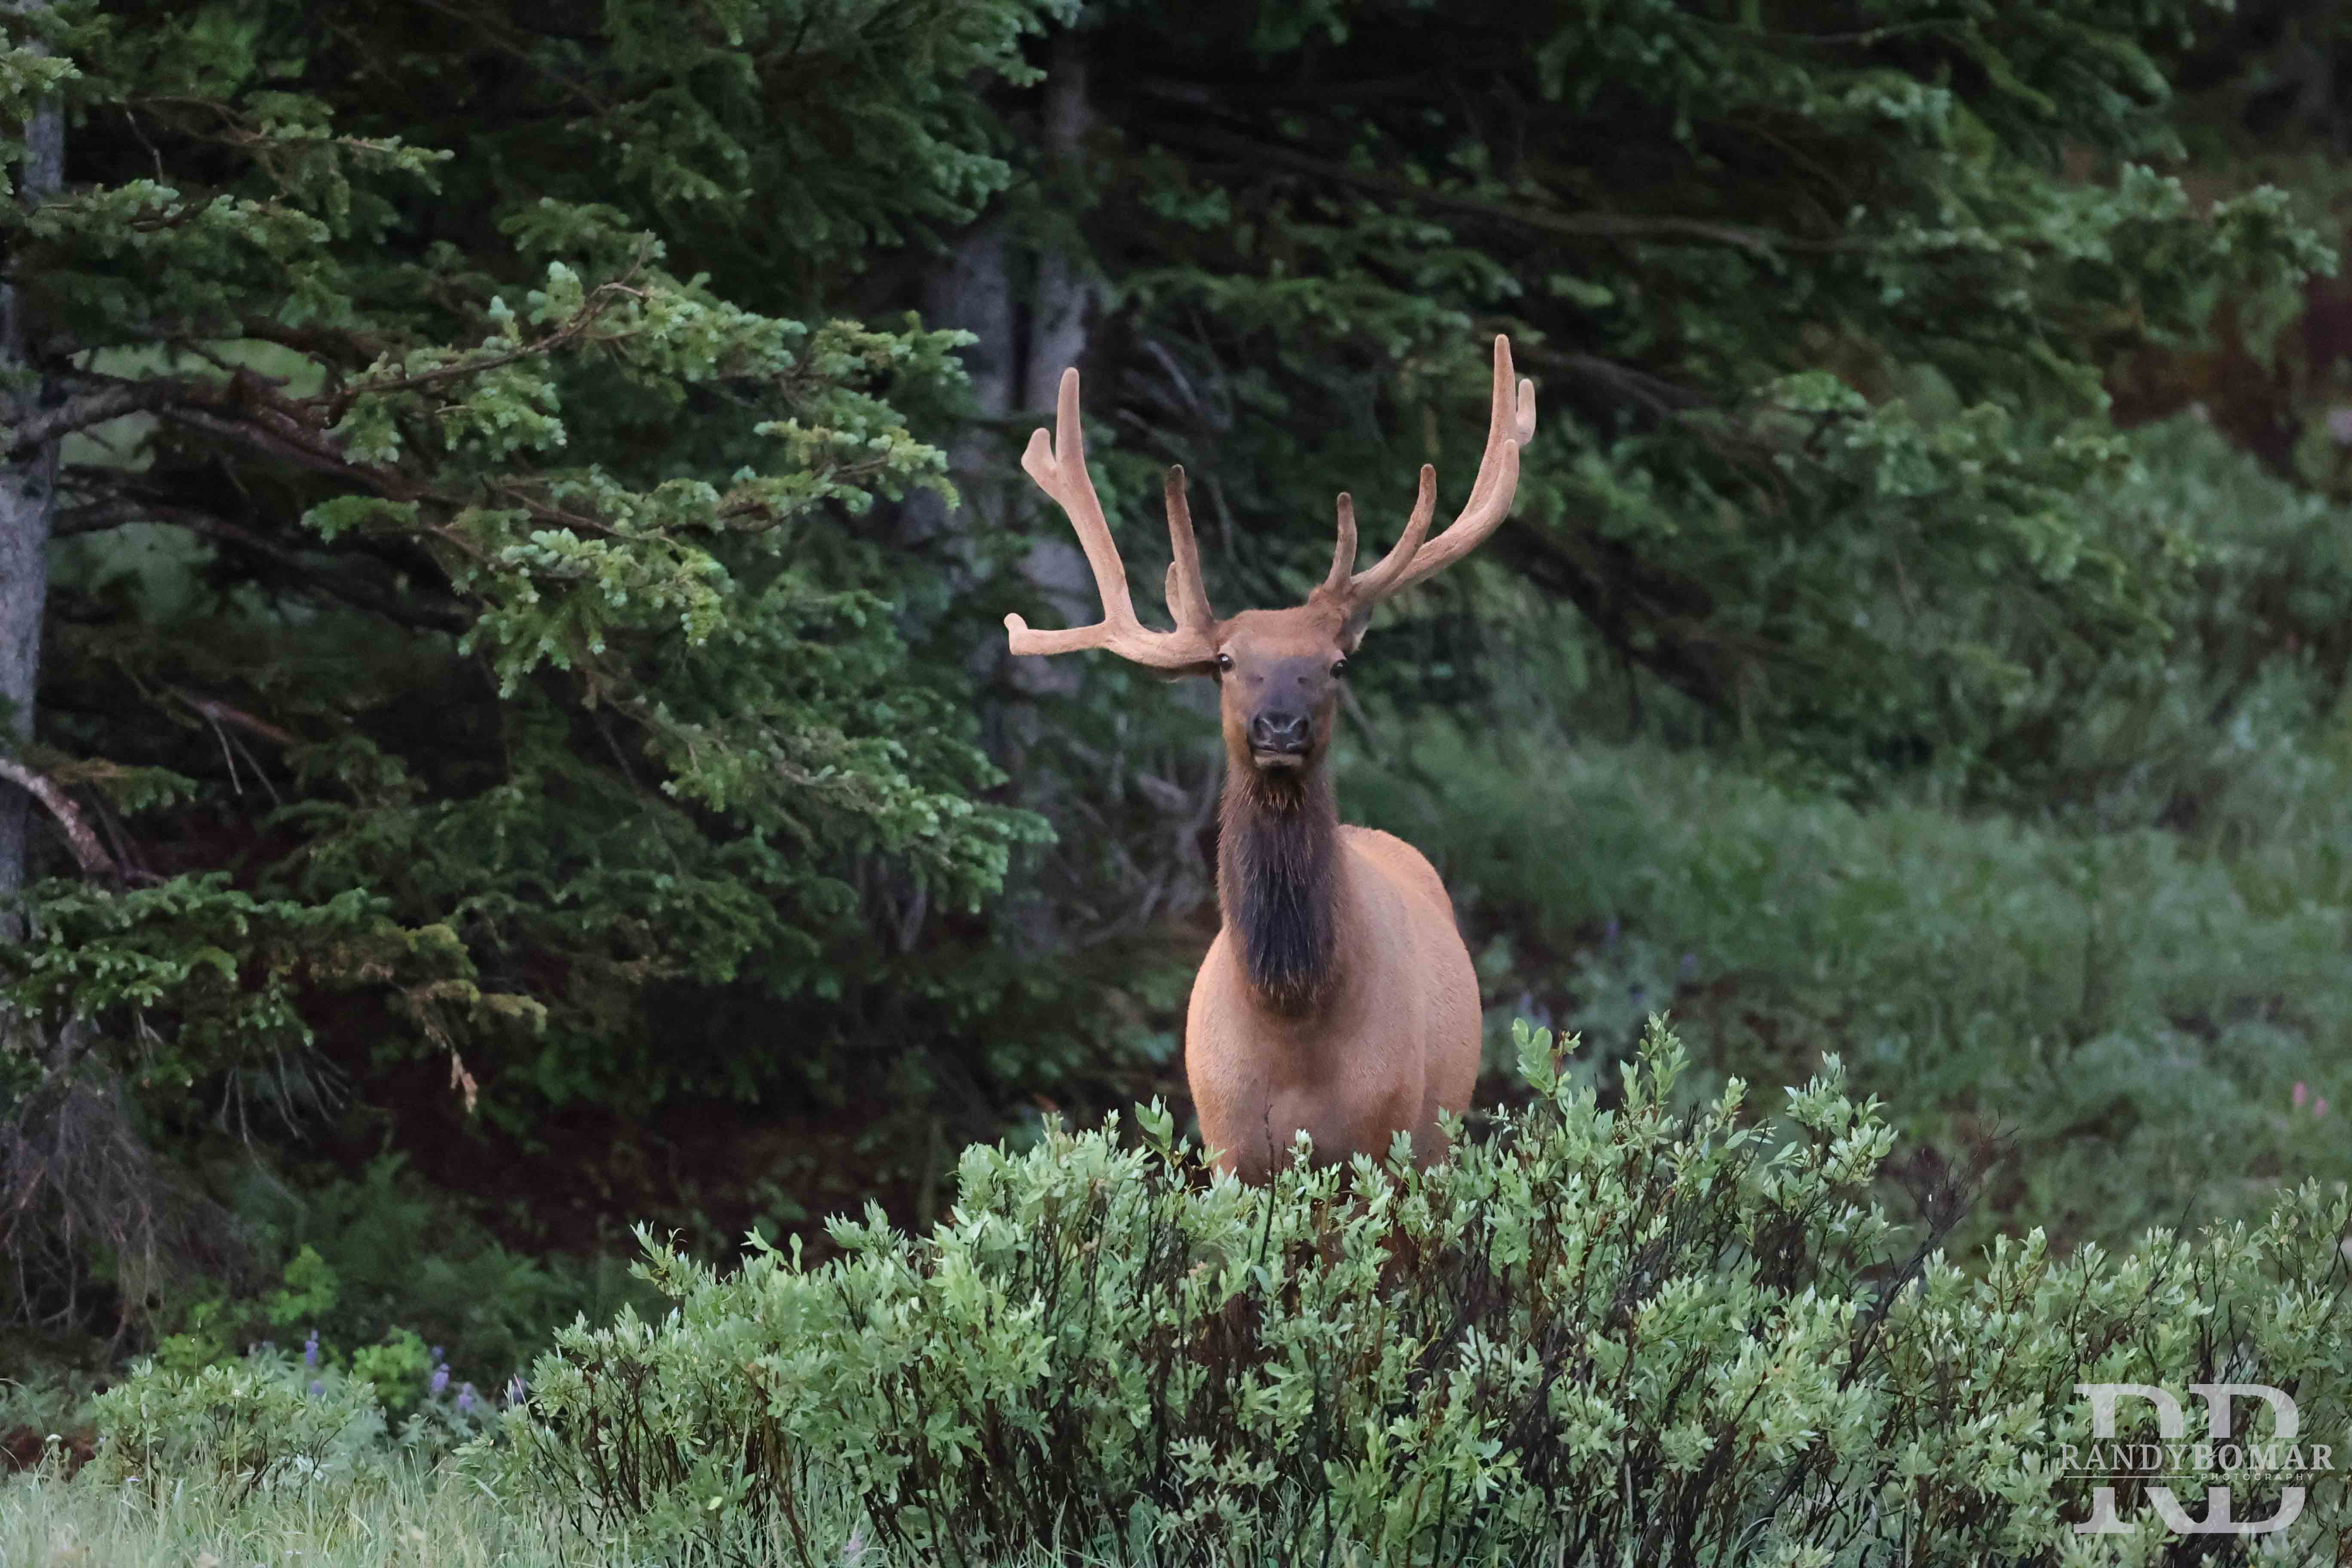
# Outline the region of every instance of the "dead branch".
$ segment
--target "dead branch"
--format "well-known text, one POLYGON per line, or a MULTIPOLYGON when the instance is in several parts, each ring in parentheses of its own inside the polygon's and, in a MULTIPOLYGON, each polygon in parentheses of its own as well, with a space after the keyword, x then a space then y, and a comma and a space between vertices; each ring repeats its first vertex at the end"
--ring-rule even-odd
MULTIPOLYGON (((97 532, 138 522, 179 527, 221 544, 253 552, 326 595, 363 612, 377 615, 415 630, 461 634, 473 625, 472 617, 453 605, 409 602, 362 579, 320 566, 317 562, 252 530, 211 512, 177 504, 151 493, 132 481, 139 476, 78 467, 68 471, 68 489, 99 494, 100 498, 60 510, 55 530, 59 536, 97 532)), ((363 541, 352 548, 373 554, 363 541)), ((386 565, 400 570, 398 563, 378 555, 386 565)))
POLYGON ((111 880, 119 879, 120 869, 65 791, 52 779, 13 758, 0 757, 0 777, 16 784, 39 800, 59 825, 68 845, 85 875, 111 880))
POLYGON ((151 1314, 159 1294, 190 1274, 247 1277, 252 1265, 227 1215, 161 1163, 131 1121, 120 1074, 107 1068, 87 1021, 45 1026, 14 1012, 0 1016, 10 1048, 41 1060, 44 1081, 0 1115, 0 1321, 58 1328, 88 1323, 111 1297, 117 1341, 151 1314))
POLYGON ((217 700, 199 696, 173 687, 171 694, 200 715, 215 723, 233 726, 282 746, 291 747, 302 743, 299 737, 262 719, 217 700))
POLYGON ((36 414, 9 427, 11 450, 20 454, 71 434, 129 414, 151 410, 184 394, 179 383, 158 380, 127 384, 110 384, 71 398, 58 406, 36 414))

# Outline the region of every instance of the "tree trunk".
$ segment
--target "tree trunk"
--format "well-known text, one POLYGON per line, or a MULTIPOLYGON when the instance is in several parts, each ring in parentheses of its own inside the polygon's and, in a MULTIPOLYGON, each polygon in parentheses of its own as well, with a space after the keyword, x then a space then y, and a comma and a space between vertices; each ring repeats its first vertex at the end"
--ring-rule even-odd
MULTIPOLYGON (((901 512, 900 536, 912 544, 945 538, 969 580, 978 573, 960 537, 982 528, 1009 529, 1024 512, 1038 521, 1019 569, 1026 582, 1075 625, 1092 620, 1097 613, 1093 576, 1064 519, 1034 494, 1009 460, 1028 432, 1013 416, 1026 413, 1051 426, 1061 372, 1083 360, 1098 291, 1079 263, 1060 247, 1045 247, 1023 258, 1001 219, 990 218, 962 235, 924 289, 925 324, 970 331, 979 340, 961 351, 975 405, 976 422, 947 446, 947 467, 961 499, 961 519, 929 493, 911 497, 901 512), (1024 258, 1032 262, 1025 300, 1017 279, 1024 258)), ((1065 34, 1057 42, 1044 105, 1044 142, 1056 174, 1074 184, 1089 119, 1083 54, 1075 37, 1065 34)), ((1074 692, 1080 675, 1068 660, 1033 659, 1015 662, 1008 672, 1014 689, 1032 694, 1074 692)), ((974 658, 980 668, 1004 659, 1002 634, 992 633, 974 658)))
MULTIPOLYGON (((1050 424, 1063 372, 1084 360, 1098 291, 1068 247, 1044 247, 1036 255, 1024 360, 1023 406, 1050 424)), ((1066 30, 1056 40, 1044 102, 1043 143, 1064 191, 1075 194, 1090 118, 1084 53, 1076 33, 1066 30)), ((1099 612, 1091 570, 1065 520, 1055 515, 1036 536, 1021 565, 1024 577, 1076 625, 1093 620, 1099 612)), ((1034 693, 1075 694, 1081 677, 1073 660, 1033 659, 1015 668, 1015 683, 1034 693)))
MULTIPOLYGON (((1084 359, 1100 290, 1071 248, 1010 234, 1003 219, 991 217, 963 234, 924 290, 925 325, 971 331, 979 341, 961 350, 977 417, 947 447, 948 469, 962 500, 956 513, 928 493, 911 498, 901 512, 900 535, 909 543, 939 542, 968 585, 982 569, 970 539, 1027 521, 1029 543, 1016 568, 1026 587, 1067 625, 1087 624, 1100 615, 1093 576, 1066 521, 1020 474, 1013 459, 1034 425, 1052 426, 1061 373, 1084 359)), ((1012 776, 1021 803, 1055 816, 1049 786, 1026 766, 1027 752, 1039 738, 1039 713, 1028 698, 1076 693, 1085 672, 1078 659, 1010 659, 1003 631, 992 625, 971 657, 975 672, 1001 671, 1013 695, 985 703, 982 720, 986 748, 1012 776)), ((1056 44, 1044 98, 1042 142, 1050 160, 1044 177, 1075 200, 1089 115, 1083 53, 1076 37, 1065 32, 1056 44)), ((1035 952, 1064 946, 1053 899, 1033 886, 1013 892, 1005 911, 1020 942, 1035 952)), ((992 622, 1016 601, 1009 592, 992 606, 992 622)))
MULTIPOLYGON (((51 531, 58 468, 58 443, 55 439, 0 454, 0 717, 9 751, 18 751, 31 739, 47 580, 47 549, 51 531)), ((36 364, 36 331, 24 291, 0 281, 0 420, 11 426, 55 401, 59 389, 36 364)), ((60 104, 52 99, 37 107, 23 131, 26 151, 17 183, 18 200, 28 208, 58 193, 63 176, 64 121, 60 104)), ((33 797, 16 784, 0 782, 0 900, 25 885, 33 797)), ((16 0, 8 7, 21 16, 46 7, 46 0, 16 0)), ((17 917, 13 910, 0 915, 0 936, 15 937, 17 917)), ((6 276, 15 277, 18 258, 9 257, 6 276)))
MULTIPOLYGON (((960 351, 972 395, 976 422, 950 441, 946 451, 948 472, 959 490, 961 510, 1001 523, 1004 495, 1000 454, 1001 426, 1013 411, 1017 375, 1013 302, 1006 239, 1001 223, 992 218, 966 233, 952 246, 946 267, 927 280, 922 313, 927 327, 967 331, 979 340, 960 351)), ((949 534, 951 549, 970 526, 951 516, 946 503, 929 492, 917 492, 903 509, 901 529, 910 544, 949 534)), ((969 575, 976 565, 966 552, 958 550, 960 570, 969 575)))
MULTIPOLYGON (((1038 257, 1029 326, 1024 406, 1050 412, 1055 405, 1061 372, 1084 358, 1097 290, 1067 248, 1045 247, 1038 257)), ((1091 115, 1085 55, 1075 34, 1066 30, 1056 40, 1043 110, 1043 143, 1067 199, 1075 199, 1091 115)))

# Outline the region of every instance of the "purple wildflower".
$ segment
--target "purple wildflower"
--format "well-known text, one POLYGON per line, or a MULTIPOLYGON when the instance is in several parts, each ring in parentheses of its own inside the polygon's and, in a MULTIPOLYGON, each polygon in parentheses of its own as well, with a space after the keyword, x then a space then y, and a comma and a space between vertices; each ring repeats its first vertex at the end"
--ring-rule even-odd
POLYGON ((310 1333, 305 1342, 303 1353, 303 1364, 309 1368, 315 1368, 319 1365, 320 1354, 319 1335, 315 1327, 310 1333))
POLYGON ((461 1413, 471 1413, 477 1398, 476 1392, 469 1381, 461 1384, 459 1394, 457 1400, 457 1408, 461 1413))
POLYGON ((323 1380, 312 1379, 309 1385, 309 1394, 314 1396, 323 1394, 323 1380))
POLYGON ((435 1366, 428 1382, 429 1395, 438 1398, 446 1389, 450 1374, 446 1364, 435 1366))

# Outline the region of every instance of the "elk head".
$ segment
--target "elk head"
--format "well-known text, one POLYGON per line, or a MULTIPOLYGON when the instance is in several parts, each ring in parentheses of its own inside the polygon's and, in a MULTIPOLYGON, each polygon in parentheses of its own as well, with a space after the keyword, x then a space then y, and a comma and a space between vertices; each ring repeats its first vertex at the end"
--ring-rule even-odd
POLYGON ((1302 605, 1282 610, 1252 610, 1218 621, 1204 593, 1181 468, 1168 471, 1164 500, 1173 557, 1164 586, 1172 631, 1144 627, 1136 617, 1121 562, 1085 464, 1076 370, 1066 370, 1060 383, 1055 435, 1037 430, 1024 455, 1024 469, 1062 509, 1076 531, 1102 599, 1104 618, 1094 626, 1057 631, 1032 630, 1018 614, 1005 616, 1012 654, 1030 657, 1098 647, 1171 675, 1201 674, 1219 680, 1223 734, 1235 778, 1253 777, 1271 786, 1314 773, 1328 746, 1341 672, 1380 601, 1468 554, 1500 525, 1515 498, 1520 448, 1534 434, 1533 383, 1515 379, 1507 339, 1498 335, 1494 347, 1490 426, 1480 468, 1465 507, 1444 533, 1428 537, 1435 505, 1435 469, 1423 466, 1417 500, 1401 539, 1374 567, 1356 572, 1357 528, 1350 495, 1338 496, 1338 540, 1329 574, 1302 605))

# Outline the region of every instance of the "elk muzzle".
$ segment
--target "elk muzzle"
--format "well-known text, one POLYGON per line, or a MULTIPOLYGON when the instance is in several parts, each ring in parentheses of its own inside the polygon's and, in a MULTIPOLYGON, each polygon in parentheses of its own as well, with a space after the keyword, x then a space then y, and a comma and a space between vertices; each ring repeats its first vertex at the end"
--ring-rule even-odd
POLYGON ((1266 709, 1253 716, 1248 726, 1248 739, 1254 761, 1263 769, 1294 769, 1303 766, 1312 744, 1315 715, 1304 710, 1266 709))

